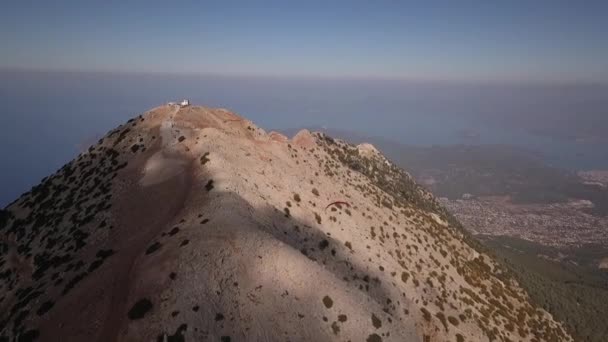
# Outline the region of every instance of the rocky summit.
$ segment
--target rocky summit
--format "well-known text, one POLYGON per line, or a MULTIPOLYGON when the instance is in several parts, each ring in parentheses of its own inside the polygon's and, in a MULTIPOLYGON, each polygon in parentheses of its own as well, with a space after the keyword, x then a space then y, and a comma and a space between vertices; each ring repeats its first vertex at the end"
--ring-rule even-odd
POLYGON ((370 144, 353 146, 320 133, 300 132, 291 139, 274 131, 269 133, 228 110, 191 106, 165 105, 152 110, 109 132, 105 137, 0 212, 0 341, 455 341, 571 341, 571 337, 547 312, 534 305, 507 269, 478 245, 434 198, 370 144))

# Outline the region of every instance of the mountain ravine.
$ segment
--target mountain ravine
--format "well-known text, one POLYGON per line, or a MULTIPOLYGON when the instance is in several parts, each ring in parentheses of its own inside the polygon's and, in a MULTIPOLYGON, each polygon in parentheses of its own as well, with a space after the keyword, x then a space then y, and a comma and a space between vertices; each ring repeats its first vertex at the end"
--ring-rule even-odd
POLYGON ((267 133, 251 122, 224 109, 169 105, 156 108, 113 130, 87 150, 0 212, 0 341, 457 341, 571 341, 569 334, 547 312, 533 305, 509 272, 484 253, 432 196, 369 144, 353 146, 322 134, 302 131, 290 139, 276 132, 267 133))

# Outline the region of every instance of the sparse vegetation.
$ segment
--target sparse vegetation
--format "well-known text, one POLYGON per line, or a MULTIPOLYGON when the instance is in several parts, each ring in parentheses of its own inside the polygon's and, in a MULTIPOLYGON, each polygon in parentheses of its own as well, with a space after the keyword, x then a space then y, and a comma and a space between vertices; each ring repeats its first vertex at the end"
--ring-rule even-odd
POLYGON ((128 318, 132 320, 135 320, 143 318, 146 314, 149 311, 153 308, 153 304, 150 300, 146 298, 141 298, 143 299, 138 300, 131 308, 128 313, 128 318))
POLYGON ((214 181, 211 179, 206 183, 205 188, 207 191, 211 191, 214 187, 214 181))
POLYGON ((204 165, 211 160, 208 158, 209 154, 209 153, 210 152, 206 152, 200 157, 200 161, 201 165, 204 165))
POLYGON ((153 253, 158 250, 162 247, 162 245, 159 241, 155 242, 146 249, 146 255, 152 254, 153 253))
POLYGON ((431 318, 431 314, 430 313, 426 308, 423 307, 419 309, 422 313, 425 320, 430 322, 431 318))
POLYGON ((381 328, 382 324, 381 320, 374 314, 372 313, 371 317, 372 325, 377 329, 381 328))
POLYGON ((366 340, 366 342, 382 342, 382 338, 377 334, 375 333, 370 335, 369 335, 366 340))
POLYGON ((44 315, 47 312, 54 306, 54 302, 52 301, 47 301, 43 303, 37 311, 37 315, 40 316, 44 315))
POLYGON ((329 243, 327 239, 323 239, 319 244, 319 249, 322 250, 323 250, 329 246, 329 243))

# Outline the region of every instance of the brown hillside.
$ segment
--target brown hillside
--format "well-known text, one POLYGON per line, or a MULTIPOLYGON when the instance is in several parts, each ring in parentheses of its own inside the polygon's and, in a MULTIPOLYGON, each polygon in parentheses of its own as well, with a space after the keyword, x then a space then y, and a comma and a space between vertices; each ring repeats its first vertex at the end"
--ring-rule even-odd
POLYGON ((31 341, 371 341, 567 341, 572 340, 548 313, 531 305, 526 293, 487 255, 479 251, 433 197, 368 143, 355 147, 318 133, 300 132, 293 139, 266 133, 249 121, 227 110, 198 107, 160 106, 110 132, 96 144, 3 210, 0 220, 0 340, 31 341))

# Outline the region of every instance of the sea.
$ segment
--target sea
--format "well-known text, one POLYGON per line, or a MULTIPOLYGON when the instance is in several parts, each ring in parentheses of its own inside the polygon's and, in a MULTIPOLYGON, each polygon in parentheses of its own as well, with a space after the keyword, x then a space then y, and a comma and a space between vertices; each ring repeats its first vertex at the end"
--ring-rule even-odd
POLYGON ((189 99, 193 104, 229 109, 251 120, 266 130, 315 126, 353 132, 412 145, 493 144, 510 145, 540 153, 548 164, 571 170, 608 169, 608 119, 608 86, 592 84, 529 84, 350 79, 340 79, 148 73, 90 72, 0 70, 0 208, 6 205, 80 153, 111 129, 131 118, 165 102, 189 99))

